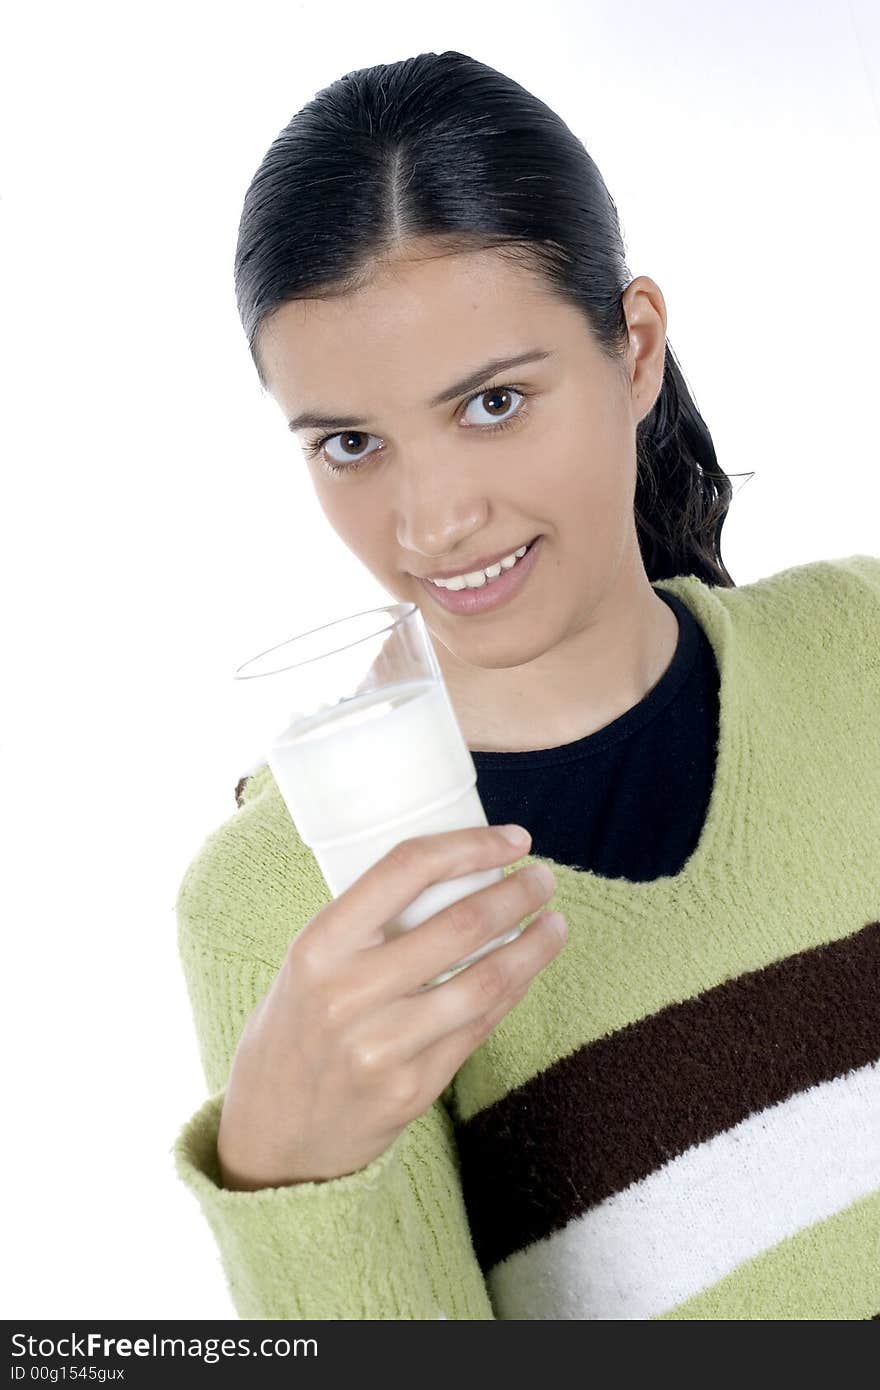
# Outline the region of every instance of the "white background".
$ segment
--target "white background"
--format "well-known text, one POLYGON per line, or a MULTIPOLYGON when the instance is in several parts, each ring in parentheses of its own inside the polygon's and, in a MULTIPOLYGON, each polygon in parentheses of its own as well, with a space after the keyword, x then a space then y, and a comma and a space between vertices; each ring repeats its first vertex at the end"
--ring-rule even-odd
POLYGON ((666 296, 669 337, 728 474, 756 471, 736 492, 721 551, 737 585, 809 560, 880 551, 877 423, 880 211, 880 13, 871 0, 842 3, 617 0, 432 6, 251 0, 251 4, 32 4, 7 13, 1 71, 3 637, 0 646, 0 840, 3 852, 4 1317, 32 1318, 234 1318, 210 1228, 173 1169, 169 1146, 206 1093, 175 940, 174 900, 183 871, 207 833, 234 812, 234 784, 263 750, 231 673, 250 656, 304 629, 390 600, 326 524, 278 407, 259 390, 235 307, 231 266, 244 191, 270 143, 304 101, 349 69, 454 47, 508 73, 556 109, 594 156, 619 209, 631 273, 652 275, 666 296))

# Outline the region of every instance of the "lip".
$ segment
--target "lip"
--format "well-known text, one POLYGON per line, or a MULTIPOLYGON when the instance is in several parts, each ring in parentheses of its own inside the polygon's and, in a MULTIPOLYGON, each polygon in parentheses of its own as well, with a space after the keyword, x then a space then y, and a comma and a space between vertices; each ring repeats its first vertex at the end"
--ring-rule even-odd
POLYGON ((542 547, 543 535, 539 535, 531 544, 527 552, 511 569, 504 571, 495 579, 477 588, 465 588, 455 591, 437 587, 428 580, 419 578, 419 582, 430 594, 433 600, 449 611, 461 614, 469 614, 496 609, 513 598, 522 588, 536 563, 542 547))
POLYGON ((460 565, 456 570, 438 571, 426 576, 416 576, 414 577, 431 580, 449 579, 465 573, 474 572, 488 568, 505 558, 519 549, 519 544, 513 547, 490 556, 481 557, 467 566, 460 565))

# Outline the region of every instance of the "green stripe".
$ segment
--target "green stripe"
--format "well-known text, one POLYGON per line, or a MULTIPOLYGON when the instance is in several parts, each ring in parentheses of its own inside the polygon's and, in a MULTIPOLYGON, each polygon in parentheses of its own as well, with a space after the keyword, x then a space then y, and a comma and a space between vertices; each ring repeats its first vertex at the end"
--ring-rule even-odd
POLYGON ((880 1191, 864 1198, 823 1221, 809 1227, 738 1266, 729 1275, 701 1293, 658 1316, 656 1320, 847 1320, 872 1318, 880 1302, 880 1191))

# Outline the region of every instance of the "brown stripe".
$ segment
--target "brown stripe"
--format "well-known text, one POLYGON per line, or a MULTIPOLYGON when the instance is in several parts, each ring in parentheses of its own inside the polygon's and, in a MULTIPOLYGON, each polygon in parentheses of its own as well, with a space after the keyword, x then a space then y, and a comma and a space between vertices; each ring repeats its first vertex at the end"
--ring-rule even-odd
POLYGON ((235 799, 239 809, 243 803, 243 794, 245 786, 250 779, 250 774, 240 778, 235 788, 235 799))
POLYGON ((874 922, 845 938, 810 949, 723 983, 580 1048, 456 1127, 464 1192, 478 1260, 484 1272, 513 1252, 564 1227, 571 1220, 701 1142, 801 1090, 880 1057, 880 922, 874 922))

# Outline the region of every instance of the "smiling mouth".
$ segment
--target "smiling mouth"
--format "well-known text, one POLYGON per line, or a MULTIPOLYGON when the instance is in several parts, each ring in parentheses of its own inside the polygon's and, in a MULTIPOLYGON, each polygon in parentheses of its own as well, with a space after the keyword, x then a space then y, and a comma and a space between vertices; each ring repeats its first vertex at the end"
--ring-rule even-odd
POLYGON ((525 552, 515 565, 503 571, 493 579, 487 579, 481 584, 453 589, 433 584, 430 580, 422 578, 418 581, 431 595, 433 600, 443 608, 451 612, 464 615, 474 615, 501 607, 514 599, 517 594, 526 587, 530 573, 534 569, 541 550, 543 535, 539 535, 527 544, 525 552))
MULTIPOLYGON (((460 571, 455 574, 436 579, 431 576, 416 576, 424 582, 434 585, 438 583, 444 585, 453 580, 463 580, 467 574, 483 574, 488 569, 500 563, 496 560, 483 567, 460 571)), ((501 570, 501 575, 507 573, 523 560, 539 537, 537 536, 509 553, 515 557, 515 563, 501 570), (522 556, 518 553, 521 548, 523 552, 522 556)), ((500 575, 493 577, 486 575, 485 583, 493 583, 500 575)), ((484 586, 480 584, 472 586, 464 585, 465 588, 480 588, 484 586)), ((453 592, 460 592, 461 588, 456 588, 453 592)))

